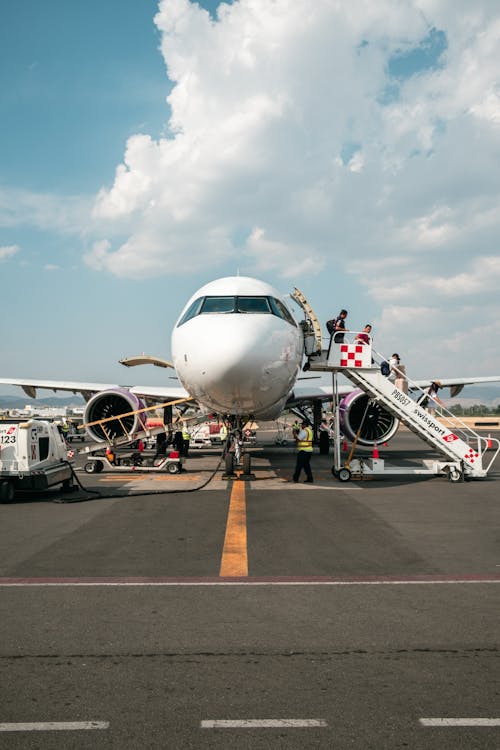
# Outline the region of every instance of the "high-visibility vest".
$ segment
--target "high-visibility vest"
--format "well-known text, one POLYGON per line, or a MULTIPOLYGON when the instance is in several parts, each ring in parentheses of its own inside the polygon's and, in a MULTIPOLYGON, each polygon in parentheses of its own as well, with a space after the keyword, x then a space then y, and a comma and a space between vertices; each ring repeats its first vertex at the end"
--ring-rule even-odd
POLYGON ((188 441, 190 440, 190 434, 187 430, 183 430, 182 433, 183 440, 188 441))
POLYGON ((307 434, 307 438, 305 440, 301 440, 297 441, 297 447, 298 451, 302 451, 313 452, 313 430, 309 427, 304 428, 307 434))
POLYGON ((221 440, 222 441, 226 439, 227 437, 227 427, 223 425, 223 426, 220 427, 219 436, 221 440))

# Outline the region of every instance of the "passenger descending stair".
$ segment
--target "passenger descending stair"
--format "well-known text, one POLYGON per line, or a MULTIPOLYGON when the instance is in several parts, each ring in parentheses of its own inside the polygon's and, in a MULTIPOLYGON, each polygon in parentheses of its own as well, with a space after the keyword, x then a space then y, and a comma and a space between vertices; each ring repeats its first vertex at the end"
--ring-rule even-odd
MULTIPOLYGON (((444 412, 438 419, 431 414, 380 372, 380 367, 372 363, 372 348, 371 344, 347 343, 332 343, 328 351, 323 351, 320 357, 311 360, 310 371, 321 371, 340 372, 354 384, 365 392, 428 444, 444 455, 461 474, 473 478, 485 477, 500 449, 500 442, 490 461, 484 466, 486 440, 462 423, 458 427, 448 419, 453 418, 453 414, 444 412)), ((415 384, 408 380, 410 390, 417 393, 417 397, 423 391, 415 384)))

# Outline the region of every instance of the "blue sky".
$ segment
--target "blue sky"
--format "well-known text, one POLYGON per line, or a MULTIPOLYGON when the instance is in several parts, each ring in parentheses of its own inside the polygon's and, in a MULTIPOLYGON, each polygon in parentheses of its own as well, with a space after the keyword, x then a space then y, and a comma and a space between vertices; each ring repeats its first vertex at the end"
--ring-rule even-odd
POLYGON ((1 376, 117 381, 163 382, 164 373, 144 370, 131 373, 117 364, 119 358, 142 351, 168 357, 172 327, 186 299, 208 279, 239 272, 265 278, 283 292, 302 289, 323 322, 342 307, 349 307, 352 328, 372 321, 379 349, 401 351, 414 377, 499 374, 499 327, 498 290, 500 76, 498 70, 500 12, 485 0, 473 4, 443 0, 380 1, 367 12, 364 3, 319 0, 314 4, 240 0, 232 5, 184 0, 108 0, 104 2, 30 1, 4 4, 0 13, 0 268, 3 308, 0 348, 1 376), (462 332, 469 330, 476 347, 474 357, 462 332))

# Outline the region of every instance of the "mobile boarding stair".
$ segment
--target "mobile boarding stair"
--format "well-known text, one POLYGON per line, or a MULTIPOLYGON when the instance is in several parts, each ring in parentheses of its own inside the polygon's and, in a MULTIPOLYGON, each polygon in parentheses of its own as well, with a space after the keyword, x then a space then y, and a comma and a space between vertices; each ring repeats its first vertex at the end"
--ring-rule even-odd
POLYGON ((334 393, 338 392, 336 377, 338 373, 342 374, 433 448, 444 457, 440 460, 424 460, 422 468, 386 467, 383 458, 363 458, 354 460, 342 467, 340 461, 338 407, 336 411, 336 429, 334 473, 343 481, 348 481, 353 474, 360 475, 418 474, 447 475, 449 480, 455 482, 465 479, 485 478, 500 450, 500 440, 480 436, 443 407, 438 419, 418 404, 418 399, 425 393, 420 387, 401 374, 414 398, 396 387, 394 383, 381 373, 379 365, 374 363, 373 357, 383 359, 372 347, 372 343, 348 342, 336 343, 332 341, 328 350, 310 359, 310 371, 328 371, 333 373, 334 393), (490 443, 494 450, 493 454, 485 454, 490 443))

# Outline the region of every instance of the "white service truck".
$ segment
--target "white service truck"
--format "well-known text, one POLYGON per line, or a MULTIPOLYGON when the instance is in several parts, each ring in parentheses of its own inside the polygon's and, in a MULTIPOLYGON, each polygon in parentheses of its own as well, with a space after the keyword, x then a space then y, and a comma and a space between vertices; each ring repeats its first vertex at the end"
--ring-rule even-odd
POLYGON ((68 448, 56 425, 46 420, 33 420, 28 421, 14 420, 0 421, 0 502, 8 503, 13 501, 16 491, 29 490, 43 490, 60 484, 64 490, 73 490, 73 471, 68 459, 68 448))

